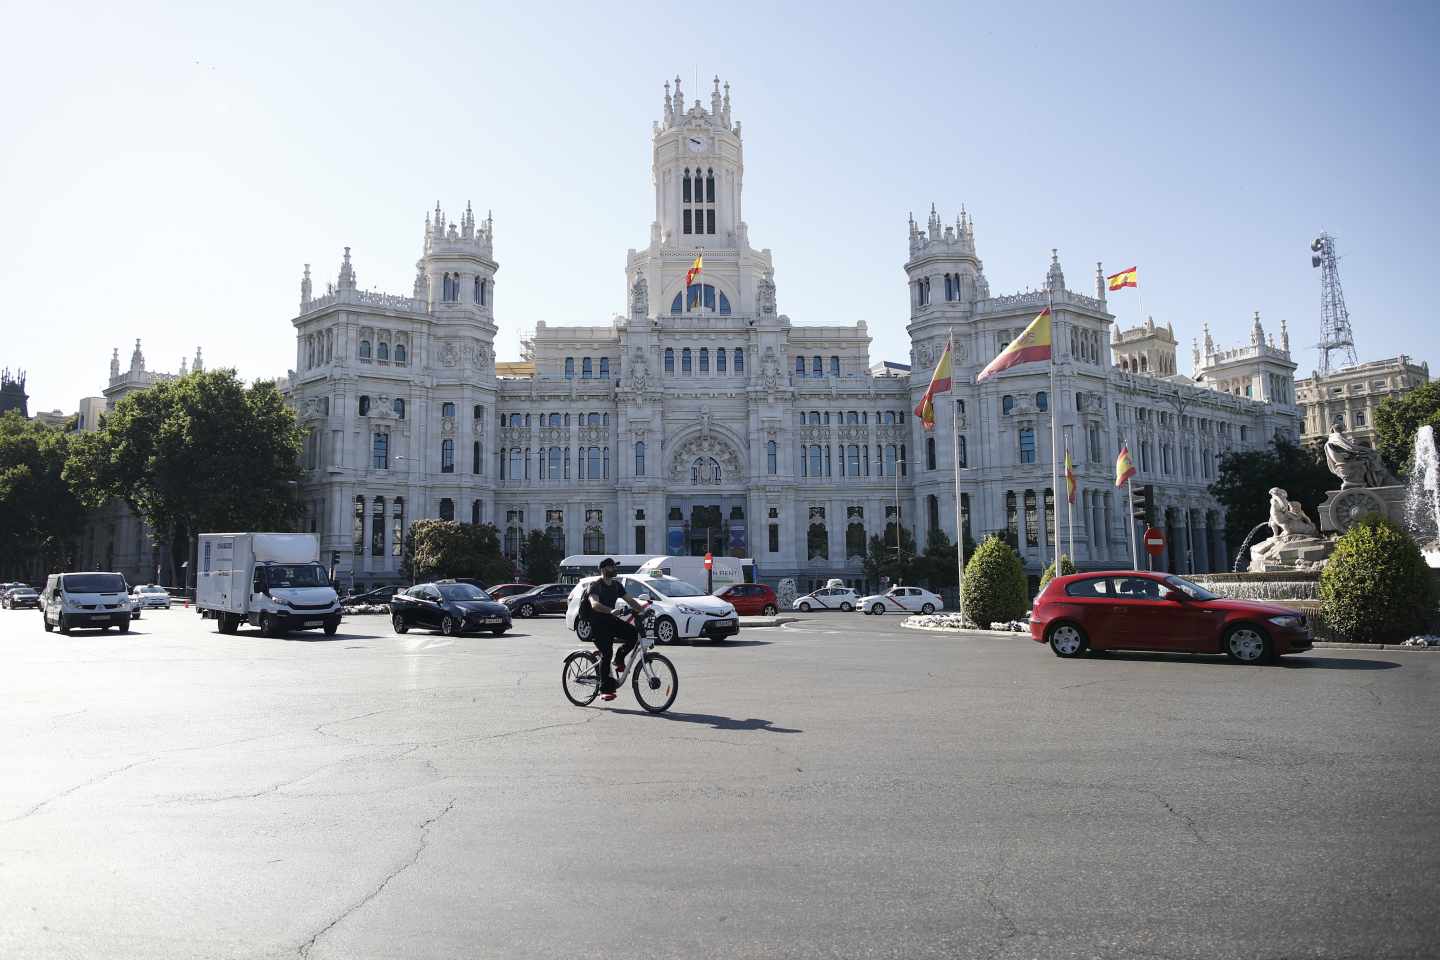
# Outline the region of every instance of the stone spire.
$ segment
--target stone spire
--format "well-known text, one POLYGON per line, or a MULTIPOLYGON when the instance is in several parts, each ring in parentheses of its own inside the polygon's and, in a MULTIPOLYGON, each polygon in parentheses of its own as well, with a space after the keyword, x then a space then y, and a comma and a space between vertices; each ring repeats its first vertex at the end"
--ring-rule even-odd
POLYGON ((1096 268, 1096 277, 1095 281, 1096 297, 1103 305, 1106 301, 1107 285, 1106 278, 1103 272, 1102 262, 1097 261, 1096 268))
POLYGON ((356 276, 351 263, 350 246, 345 246, 342 263, 339 273, 337 289, 342 290, 356 290, 356 276))
POLYGON ((1055 292, 1062 292, 1065 288, 1065 281, 1062 269, 1058 259, 1058 248, 1052 248, 1052 259, 1047 274, 1046 282, 1049 289, 1055 292))
POLYGON ((918 227, 913 217, 913 210, 909 215, 909 243, 910 255, 913 257, 919 252, 921 244, 918 227))
POLYGON ((722 121, 725 127, 729 128, 731 124, 730 86, 727 80, 723 87, 724 91, 722 106, 722 121))
POLYGON ((301 284, 301 303, 302 309, 308 306, 312 299, 312 281, 311 277, 310 264, 307 262, 304 266, 304 271, 301 284))
POLYGON ((120 376, 120 362, 118 356, 118 347, 112 349, 112 357, 110 363, 110 377, 112 381, 120 376))
POLYGON ((722 104, 722 98, 720 90, 720 82, 718 74, 714 77, 711 101, 711 116, 717 119, 721 116, 722 104))
POLYGON ((667 80, 664 85, 664 95, 663 114, 666 126, 672 125, 674 118, 670 82, 667 80))
POLYGON ((191 367, 191 371, 196 373, 203 372, 205 368, 203 360, 201 347, 197 345, 195 355, 191 367))
POLYGON ((1254 312, 1251 336, 1252 345, 1257 346, 1263 345, 1265 341, 1265 335, 1262 323, 1261 323, 1259 311, 1254 312))
POLYGON ((141 342, 138 338, 135 342, 135 347, 132 353, 130 370, 133 372, 143 372, 145 368, 145 362, 141 347, 141 342))
POLYGON ((188 358, 182 357, 179 368, 179 375, 182 377, 186 376, 188 372, 188 358))
POLYGON ((1282 318, 1280 326, 1281 330, 1281 347, 1288 356, 1290 349, 1290 344, 1286 320, 1282 318))
POLYGON ((424 301, 428 299, 428 286, 424 268, 424 259, 417 261, 416 268, 416 276, 414 282, 412 295, 414 299, 424 301))
POLYGON ((932 241, 940 239, 942 232, 941 223, 934 203, 932 202, 928 226, 928 238, 932 241))
POLYGON ((681 79, 678 73, 675 79, 674 91, 672 99, 672 111, 677 122, 684 113, 684 100, 681 88, 681 79))
POLYGON ((1192 338, 1192 372, 1197 371, 1201 365, 1201 353, 1198 338, 1192 338))

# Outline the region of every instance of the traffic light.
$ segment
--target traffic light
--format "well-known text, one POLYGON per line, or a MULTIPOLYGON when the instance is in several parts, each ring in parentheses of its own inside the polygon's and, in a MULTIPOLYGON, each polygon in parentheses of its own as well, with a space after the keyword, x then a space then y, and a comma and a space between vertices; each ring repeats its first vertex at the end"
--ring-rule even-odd
POLYGON ((1142 486, 1137 492, 1134 503, 1134 518, 1142 522, 1148 527, 1154 527, 1156 516, 1156 505, 1153 485, 1148 484, 1142 486))

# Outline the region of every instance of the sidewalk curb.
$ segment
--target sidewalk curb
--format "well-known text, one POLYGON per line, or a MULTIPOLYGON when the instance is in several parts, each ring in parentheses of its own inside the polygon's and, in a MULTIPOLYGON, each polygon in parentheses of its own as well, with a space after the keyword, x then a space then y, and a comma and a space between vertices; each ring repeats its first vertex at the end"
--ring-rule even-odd
POLYGON ((740 628, 769 628, 781 626, 786 623, 797 622, 800 618, 794 617, 777 616, 773 617, 738 617, 740 628))

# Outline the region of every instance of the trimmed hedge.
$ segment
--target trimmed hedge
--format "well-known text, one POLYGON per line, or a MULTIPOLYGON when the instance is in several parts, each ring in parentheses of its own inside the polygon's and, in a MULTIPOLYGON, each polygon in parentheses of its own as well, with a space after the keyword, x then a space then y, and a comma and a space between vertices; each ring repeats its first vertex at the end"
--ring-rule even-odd
POLYGON ((1055 561, 1047 566, 1043 572, 1039 584, 1039 592, 1043 592, 1048 583, 1057 576, 1064 576, 1073 574, 1078 571, 1068 555, 1062 554, 1059 559, 1060 571, 1057 575, 1055 561))
POLYGON ((1028 585, 1019 554, 1000 538, 992 534, 982 542, 967 562, 963 590, 964 611, 968 618, 978 626, 987 629, 992 622, 1007 622, 1022 617, 1029 608, 1028 585))
POLYGON ((1415 541, 1396 524, 1375 514, 1358 520, 1339 540, 1321 575, 1319 593, 1325 623, 1335 639, 1367 643, 1399 643, 1424 630, 1435 611, 1434 585, 1428 567, 1415 541))

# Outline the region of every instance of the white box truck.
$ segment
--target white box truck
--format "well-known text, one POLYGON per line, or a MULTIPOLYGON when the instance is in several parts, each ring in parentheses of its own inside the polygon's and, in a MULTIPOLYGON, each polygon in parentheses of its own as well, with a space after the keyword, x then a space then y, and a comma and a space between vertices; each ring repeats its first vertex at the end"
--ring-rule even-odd
MULTIPOLYGON (((689 583, 702 591, 706 591, 707 579, 703 556, 659 556, 640 564, 639 574, 669 576, 689 583)), ((717 556, 712 556, 711 584, 708 593, 717 596, 733 585, 755 582, 754 560, 717 556)))
POLYGON ((196 600, 197 609, 203 617, 216 619, 219 633, 234 634, 242 622, 258 626, 268 636, 280 636, 289 631, 321 628, 327 636, 336 633, 341 619, 341 605, 325 568, 321 565, 318 538, 310 533, 206 533, 200 535, 196 600))

